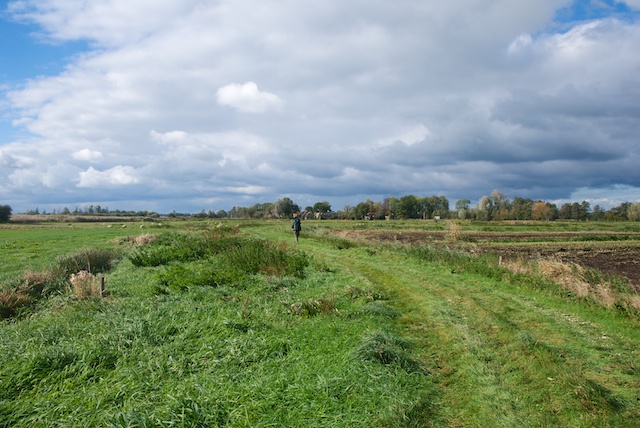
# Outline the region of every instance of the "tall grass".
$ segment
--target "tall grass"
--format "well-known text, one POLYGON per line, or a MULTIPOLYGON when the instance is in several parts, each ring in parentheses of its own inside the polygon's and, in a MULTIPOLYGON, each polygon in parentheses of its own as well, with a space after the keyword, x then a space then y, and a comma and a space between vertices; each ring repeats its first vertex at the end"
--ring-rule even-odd
POLYGON ((70 290, 79 298, 83 299, 92 296, 99 296, 101 292, 98 281, 93 274, 106 272, 111 269, 117 257, 116 252, 108 249, 96 249, 86 248, 70 254, 58 256, 53 264, 43 270, 37 271, 28 270, 12 280, 4 284, 0 290, 0 319, 13 317, 27 311, 44 298, 70 290))
POLYGON ((281 223, 250 224, 252 236, 270 236, 271 240, 252 238, 227 230, 209 231, 204 223, 191 226, 183 234, 161 233, 153 239, 119 247, 132 255, 114 260, 108 273, 109 299, 78 299, 66 292, 49 294, 41 306, 22 308, 31 315, 0 322, 0 427, 101 426, 113 427, 208 426, 253 427, 280 426, 326 427, 519 426, 636 426, 640 415, 637 378, 638 319, 595 305, 587 305, 553 282, 527 272, 512 272, 489 256, 476 256, 438 246, 412 247, 361 243, 343 248, 330 239, 308 235, 296 248, 277 242, 290 236, 281 223))
POLYGON ((4 339, 0 345, 0 358, 8 363, 0 366, 0 381, 8 386, 0 392, 0 426, 23 427, 56 426, 306 426, 402 426, 424 420, 430 412, 428 403, 434 390, 429 378, 416 364, 409 344, 400 340, 392 318, 362 309, 383 297, 375 289, 351 283, 348 277, 314 269, 299 251, 254 239, 223 239, 231 247, 197 261, 174 260, 158 267, 136 266, 125 259, 110 275, 111 291, 119 299, 77 301, 56 310, 1 327, 4 339), (186 281, 178 292, 155 295, 131 293, 129 279, 141 274, 155 276, 180 266, 181 273, 204 272, 208 265, 221 275, 234 276, 236 269, 243 272, 243 281, 223 281, 216 285, 186 281), (383 359, 376 358, 376 346, 384 346, 383 359), (386 340, 375 342, 377 336, 386 340))
POLYGON ((444 265, 454 273, 462 273, 475 274, 498 281, 503 281, 579 301, 597 304, 629 316, 640 318, 640 297, 630 285, 620 278, 608 277, 591 269, 586 269, 575 264, 546 260, 528 262, 524 260, 500 263, 499 259, 490 254, 476 254, 463 247, 451 248, 444 245, 413 245, 399 247, 405 254, 427 263, 436 263, 444 265))

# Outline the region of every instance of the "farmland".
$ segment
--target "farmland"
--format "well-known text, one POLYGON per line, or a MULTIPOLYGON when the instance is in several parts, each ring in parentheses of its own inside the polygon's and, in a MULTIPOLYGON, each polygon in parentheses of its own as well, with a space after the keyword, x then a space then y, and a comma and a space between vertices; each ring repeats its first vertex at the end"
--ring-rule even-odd
POLYGON ((113 264, 94 275, 106 277, 106 293, 80 296, 68 282, 22 305, 0 324, 0 427, 9 426, 416 426, 585 426, 634 427, 640 419, 640 311, 638 266, 640 226, 633 223, 480 223, 417 221, 367 222, 339 221, 304 221, 300 245, 294 246, 289 221, 204 222, 109 226, 100 223, 47 225, 18 223, 0 230, 0 282, 5 297, 40 272, 58 272, 63 261, 89 247, 113 254, 113 264))

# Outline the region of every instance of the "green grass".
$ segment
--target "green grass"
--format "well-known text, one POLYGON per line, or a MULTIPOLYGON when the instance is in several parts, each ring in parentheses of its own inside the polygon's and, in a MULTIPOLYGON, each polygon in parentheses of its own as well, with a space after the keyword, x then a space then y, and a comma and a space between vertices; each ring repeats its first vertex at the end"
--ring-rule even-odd
MULTIPOLYGON (((63 230, 25 230, 26 241, 10 236, 26 249, 37 244, 43 250, 38 257, 25 264, 18 248, 4 264, 18 275, 25 269, 55 265, 60 254, 73 254, 83 248, 105 248, 125 254, 106 274, 107 297, 81 300, 66 292, 42 300, 24 315, 0 322, 0 427, 111 426, 353 427, 500 426, 635 427, 640 419, 640 321, 635 317, 572 298, 557 287, 539 279, 515 276, 497 267, 495 261, 441 248, 357 243, 333 237, 330 232, 341 227, 391 227, 392 223, 322 222, 305 222, 299 246, 295 246, 288 222, 242 222, 238 232, 214 232, 204 223, 175 224, 171 233, 159 230, 156 242, 139 248, 117 239, 126 232, 89 227, 66 238, 63 230)), ((405 222, 396 227, 417 228, 421 223, 405 222)))

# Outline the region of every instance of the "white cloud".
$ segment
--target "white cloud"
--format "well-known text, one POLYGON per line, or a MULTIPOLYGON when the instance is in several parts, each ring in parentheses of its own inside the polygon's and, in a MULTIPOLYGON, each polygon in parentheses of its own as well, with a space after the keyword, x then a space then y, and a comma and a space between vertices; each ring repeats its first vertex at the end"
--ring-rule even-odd
POLYGON ((120 186, 136 184, 140 182, 137 172, 133 167, 120 165, 115 167, 102 171, 89 167, 86 171, 79 173, 79 180, 77 186, 81 188, 92 188, 120 186))
POLYGON ((276 95, 268 92, 263 92, 259 91, 257 85, 253 82, 248 82, 243 84, 231 84, 223 86, 217 90, 216 95, 217 100, 220 105, 233 107, 242 112, 256 113, 260 113, 272 110, 280 111, 284 102, 276 95))
POLYGON ((630 7, 637 10, 640 9, 640 0, 625 0, 624 3, 628 5, 630 7))
POLYGON ((496 188, 512 196, 556 199, 570 196, 578 187, 640 189, 637 142, 640 131, 640 50, 640 25, 633 20, 601 19, 577 24, 553 23, 554 14, 569 0, 536 1, 477 0, 404 2, 315 0, 308 3, 286 0, 204 2, 197 0, 175 2, 108 0, 26 0, 11 3, 9 11, 40 27, 46 37, 57 42, 89 40, 89 51, 70 58, 64 72, 25 81, 5 94, 3 115, 28 134, 23 138, 0 146, 0 188, 4 199, 31 197, 31 209, 41 198, 64 205, 67 200, 89 200, 97 194, 113 208, 124 208, 117 201, 199 211, 202 201, 215 201, 225 210, 253 196, 258 201, 275 200, 288 193, 319 199, 435 193, 474 200, 496 188))
POLYGON ((72 156, 74 159, 82 161, 96 162, 101 160, 104 158, 103 154, 99 151, 89 150, 91 149, 84 149, 80 150, 73 153, 72 156))

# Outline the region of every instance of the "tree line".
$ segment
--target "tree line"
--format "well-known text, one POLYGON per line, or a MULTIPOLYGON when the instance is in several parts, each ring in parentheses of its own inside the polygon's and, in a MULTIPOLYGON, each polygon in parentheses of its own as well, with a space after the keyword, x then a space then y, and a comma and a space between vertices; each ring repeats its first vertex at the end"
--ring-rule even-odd
MULTIPOLYGON (((164 215, 151 211, 132 211, 112 210, 96 205, 91 205, 71 211, 66 207, 59 211, 53 210, 50 214, 85 216, 135 216, 149 218, 165 216, 171 218, 218 219, 234 218, 239 219, 291 218, 294 213, 301 213, 305 219, 338 219, 367 220, 396 219, 444 219, 453 218, 484 221, 517 220, 535 220, 548 221, 561 220, 584 221, 640 221, 640 202, 633 203, 625 202, 607 210, 598 205, 592 207, 588 201, 565 203, 559 206, 550 202, 519 197, 510 198, 499 190, 495 190, 489 195, 482 196, 474 207, 468 199, 459 199, 452 209, 446 196, 436 195, 423 197, 412 195, 385 198, 381 201, 366 200, 352 206, 347 204, 340 210, 334 210, 328 201, 319 201, 312 206, 300 207, 288 196, 273 202, 257 203, 248 207, 235 206, 228 211, 222 210, 217 211, 203 209, 197 213, 179 213, 175 211, 164 215)), ((12 210, 9 205, 0 205, 0 222, 9 221, 12 210)), ((26 213, 48 215, 36 209, 26 213)))
POLYGON ((333 211, 330 203, 323 201, 302 209, 289 198, 284 198, 272 203, 255 204, 249 207, 235 207, 228 211, 200 213, 200 217, 225 218, 290 218, 293 212, 302 212, 309 218, 350 219, 354 220, 401 219, 444 219, 453 218, 484 221, 517 220, 529 220, 550 221, 559 220, 582 221, 640 221, 640 202, 634 203, 626 202, 607 210, 598 205, 593 206, 587 201, 566 203, 559 205, 545 201, 519 197, 510 198, 498 189, 482 197, 474 207, 468 199, 459 199, 451 210, 449 201, 445 196, 437 195, 423 197, 412 195, 385 198, 381 201, 366 200, 355 205, 346 205, 340 210, 333 211))

